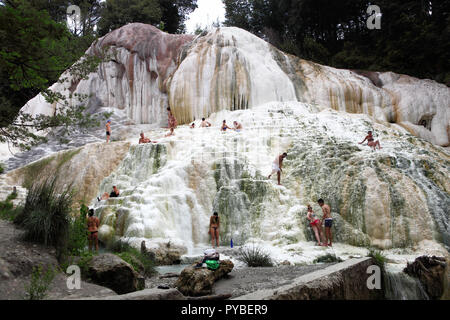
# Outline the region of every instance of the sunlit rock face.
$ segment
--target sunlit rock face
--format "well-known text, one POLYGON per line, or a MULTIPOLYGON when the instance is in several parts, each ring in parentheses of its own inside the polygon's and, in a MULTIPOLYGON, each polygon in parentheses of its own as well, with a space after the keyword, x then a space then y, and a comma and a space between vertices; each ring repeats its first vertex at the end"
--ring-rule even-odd
MULTIPOLYGON (((435 144, 446 146, 450 145, 450 88, 430 80, 421 80, 399 74, 343 70, 320 65, 285 54, 261 39, 244 30, 236 28, 219 28, 196 37, 189 35, 169 35, 152 26, 138 23, 133 23, 116 30, 95 42, 86 53, 99 55, 102 50, 106 50, 111 58, 86 80, 71 78, 68 84, 55 84, 51 89, 67 94, 76 93, 90 96, 88 103, 90 112, 105 107, 121 110, 136 123, 164 123, 167 118, 166 107, 171 106, 179 123, 187 123, 222 110, 238 110, 251 108, 272 101, 298 101, 312 104, 321 110, 329 108, 350 113, 363 113, 380 122, 395 123, 405 128, 415 135, 435 144)), ((57 105, 49 105, 40 94, 28 103, 23 109, 33 114, 53 114, 57 105)))

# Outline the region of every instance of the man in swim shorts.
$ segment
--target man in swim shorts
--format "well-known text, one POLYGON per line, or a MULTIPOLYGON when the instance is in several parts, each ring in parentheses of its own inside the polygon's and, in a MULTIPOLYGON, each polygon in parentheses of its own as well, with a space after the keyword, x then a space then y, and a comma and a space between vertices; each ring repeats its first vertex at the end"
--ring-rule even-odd
POLYGON ((89 247, 89 251, 91 251, 93 246, 94 243, 96 252, 98 252, 98 230, 100 222, 98 218, 94 216, 94 209, 90 209, 88 215, 89 216, 87 221, 88 235, 89 247))
POLYGON ((106 142, 108 143, 110 142, 111 132, 111 120, 108 120, 106 124, 106 138, 107 138, 106 142))
POLYGON ((202 121, 200 127, 204 128, 209 127, 211 127, 211 123, 208 122, 208 120, 207 122, 205 118, 202 118, 202 121))
POLYGON ((287 153, 286 152, 281 155, 277 156, 272 165, 272 172, 268 177, 269 180, 273 174, 276 173, 277 173, 278 183, 278 185, 281 185, 280 180, 281 180, 282 166, 283 160, 287 157, 287 153))
POLYGON ((323 212, 323 216, 321 221, 321 225, 324 221, 325 223, 325 241, 326 239, 325 245, 331 247, 332 245, 332 233, 331 229, 333 222, 333 220, 331 216, 331 210, 329 206, 330 205, 325 204, 323 199, 319 199, 318 202, 319 206, 321 206, 323 212))

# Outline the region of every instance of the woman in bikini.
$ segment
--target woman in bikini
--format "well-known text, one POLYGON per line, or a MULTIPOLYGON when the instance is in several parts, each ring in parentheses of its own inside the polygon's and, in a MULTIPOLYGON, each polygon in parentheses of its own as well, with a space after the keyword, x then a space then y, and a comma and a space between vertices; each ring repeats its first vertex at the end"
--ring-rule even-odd
POLYGON ((226 132, 227 129, 231 129, 230 130, 233 128, 228 127, 227 123, 226 125, 226 120, 224 120, 222 125, 221 130, 222 132, 226 132))
POLYGON ((176 119, 172 113, 170 108, 171 107, 167 108, 168 114, 168 121, 169 129, 175 129, 177 127, 177 123, 178 124, 176 119))
POLYGON ((213 249, 214 248, 217 247, 215 246, 219 247, 219 239, 220 217, 219 217, 217 212, 214 212, 213 216, 210 217, 209 232, 211 236, 213 249))
POLYGON ((372 131, 368 131, 368 134, 363 141, 358 144, 362 144, 367 140, 368 142, 368 146, 372 147, 374 151, 375 150, 376 150, 377 145, 380 150, 381 148, 379 140, 375 141, 374 140, 372 133, 372 131))
POLYGON ((316 240, 317 240, 319 246, 322 246, 323 244, 321 241, 322 235, 321 224, 319 219, 317 219, 310 205, 308 205, 307 218, 310 222, 310 225, 314 232, 316 240))
POLYGON ((89 247, 89 251, 91 251, 94 243, 95 243, 95 249, 97 253, 98 251, 98 231, 99 225, 100 223, 98 218, 94 216, 94 210, 90 208, 88 215, 89 216, 87 221, 88 235, 89 247))

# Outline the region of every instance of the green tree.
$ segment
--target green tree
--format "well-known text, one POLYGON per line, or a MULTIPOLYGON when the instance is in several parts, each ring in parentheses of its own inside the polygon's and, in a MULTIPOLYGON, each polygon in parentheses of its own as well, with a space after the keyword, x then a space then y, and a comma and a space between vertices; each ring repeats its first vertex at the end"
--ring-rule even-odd
POLYGON ((131 0, 127 1, 119 0, 106 0, 101 11, 101 17, 98 24, 98 33, 102 36, 129 23, 137 22, 155 25, 161 22, 162 12, 158 2, 158 0, 131 0))
MULTIPOLYGON (((52 92, 48 89, 60 76, 65 70, 70 68, 70 73, 80 79, 84 78, 91 72, 97 68, 103 57, 90 56, 72 66, 72 64, 80 58, 81 54, 79 50, 75 49, 73 41, 79 39, 69 32, 65 24, 54 21, 47 11, 34 8, 29 2, 16 0, 12 4, 4 3, 0 7, 0 40, 2 44, 0 51, 0 142, 7 142, 15 146, 26 149, 47 139, 36 134, 40 131, 61 126, 86 128, 96 123, 96 119, 84 112, 83 102, 87 97, 75 96, 79 101, 78 105, 69 105, 65 96, 52 92), (43 93, 48 102, 56 105, 56 111, 54 115, 47 116, 39 115, 35 117, 19 111, 22 106, 39 92, 43 93)), ((68 79, 60 79, 63 84, 68 79)))

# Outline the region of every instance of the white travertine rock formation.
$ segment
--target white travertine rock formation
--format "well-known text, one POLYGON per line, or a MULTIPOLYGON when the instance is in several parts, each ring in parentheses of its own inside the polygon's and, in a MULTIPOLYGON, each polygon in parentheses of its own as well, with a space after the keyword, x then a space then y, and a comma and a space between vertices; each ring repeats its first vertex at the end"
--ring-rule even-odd
MULTIPOLYGON (((179 123, 185 123, 204 117, 221 110, 237 110, 251 108, 272 101, 297 101, 315 104, 320 110, 330 108, 351 113, 366 113, 379 122, 397 123, 415 135, 435 144, 450 146, 450 88, 430 80, 422 80, 389 72, 385 73, 344 70, 323 66, 283 53, 261 39, 239 28, 219 28, 195 38, 190 35, 169 35, 152 26, 138 23, 133 23, 116 30, 95 42, 86 53, 99 54, 100 50, 107 49, 113 57, 110 61, 101 64, 97 72, 91 74, 88 80, 71 79, 70 88, 55 83, 52 90, 92 95, 88 104, 93 108, 106 107, 125 111, 128 117, 137 123, 164 123, 167 118, 166 107, 171 107, 179 123)), ((57 106, 49 105, 40 94, 30 101, 23 109, 33 114, 52 114, 57 106)))

